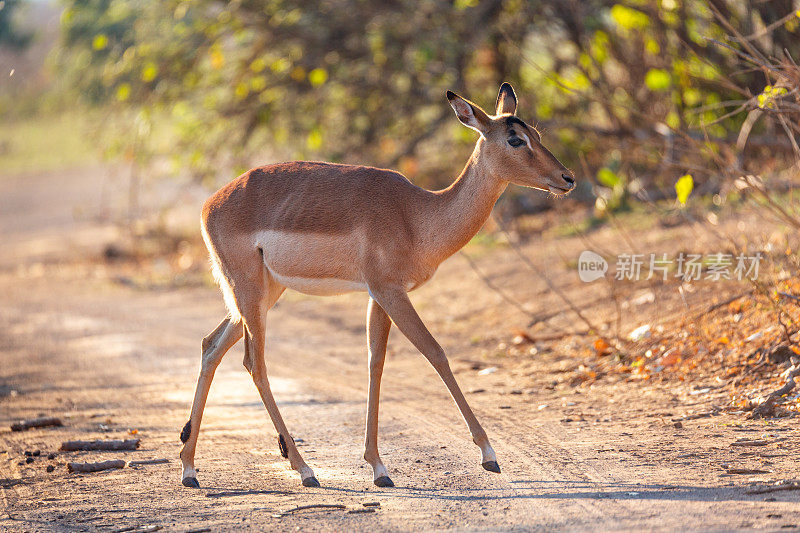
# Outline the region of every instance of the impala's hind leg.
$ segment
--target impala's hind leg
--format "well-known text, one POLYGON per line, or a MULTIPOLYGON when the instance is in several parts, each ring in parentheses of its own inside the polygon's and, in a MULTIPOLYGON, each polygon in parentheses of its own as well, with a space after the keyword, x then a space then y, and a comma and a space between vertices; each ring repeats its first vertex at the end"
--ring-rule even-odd
POLYGON ((278 435, 279 448, 283 457, 289 459, 291 467, 300 474, 303 486, 318 488, 319 484, 312 470, 304 461, 287 429, 271 391, 266 369, 265 356, 266 310, 272 307, 284 290, 284 287, 274 282, 265 270, 263 282, 259 284, 260 291, 253 285, 246 288, 241 284, 237 285, 236 292, 237 302, 241 311, 245 325, 245 357, 244 364, 250 373, 278 435))
POLYGON ((242 336, 242 326, 240 322, 232 322, 231 317, 226 317, 213 332, 203 339, 201 369, 193 402, 190 418, 184 427, 180 437, 184 445, 180 453, 183 469, 182 484, 188 487, 199 487, 194 466, 194 456, 202 417, 210 386, 216 369, 225 354, 242 336))

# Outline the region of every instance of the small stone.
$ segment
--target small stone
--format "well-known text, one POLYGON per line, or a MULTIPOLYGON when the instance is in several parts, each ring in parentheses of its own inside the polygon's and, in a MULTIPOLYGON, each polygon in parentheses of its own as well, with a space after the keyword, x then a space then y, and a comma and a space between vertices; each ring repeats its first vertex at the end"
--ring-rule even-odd
POLYGON ((46 457, 51 460, 52 460, 56 458, 56 454, 55 453, 51 453, 46 457))
POLYGON ((48 465, 46 469, 47 472, 49 473, 54 471, 55 470, 55 466, 53 465, 48 465))
POLYGON ((29 456, 26 460, 25 462, 28 464, 30 464, 34 462, 34 458, 29 456))

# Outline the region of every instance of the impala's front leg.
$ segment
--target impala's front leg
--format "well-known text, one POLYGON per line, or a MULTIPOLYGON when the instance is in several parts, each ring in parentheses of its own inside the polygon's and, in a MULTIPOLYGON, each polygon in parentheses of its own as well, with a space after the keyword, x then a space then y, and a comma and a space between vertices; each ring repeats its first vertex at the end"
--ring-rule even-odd
POLYGON ((391 327, 391 319, 375 300, 370 298, 368 305, 367 320, 367 330, 369 357, 369 387, 364 459, 372 466, 374 475, 374 484, 380 487, 394 487, 387 470, 380 458, 377 445, 378 431, 378 419, 380 388, 389 332, 391 327))
POLYGON ((493 449, 484 430, 479 423, 468 404, 455 379, 444 351, 423 323, 410 301, 407 294, 403 289, 395 287, 370 287, 372 296, 388 314, 400 330, 430 362, 445 384, 458 407, 469 428, 474 442, 481 449, 482 457, 482 465, 485 470, 499 473, 500 469, 493 449))

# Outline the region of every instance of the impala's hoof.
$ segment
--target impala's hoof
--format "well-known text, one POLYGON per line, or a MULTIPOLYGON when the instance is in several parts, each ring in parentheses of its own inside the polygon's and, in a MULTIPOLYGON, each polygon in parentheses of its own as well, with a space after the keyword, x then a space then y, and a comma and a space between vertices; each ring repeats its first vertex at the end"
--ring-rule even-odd
POLYGON ((496 461, 489 461, 482 463, 483 468, 488 471, 497 473, 501 473, 500 467, 496 461))
POLYGON ((302 480, 302 485, 306 487, 320 487, 320 483, 318 481, 313 475, 302 480))
POLYGON ((391 479, 387 476, 383 475, 385 476, 381 476, 374 480, 374 484, 379 487, 393 487, 395 486, 391 479))
POLYGON ((185 477, 182 481, 182 485, 186 487, 193 488, 200 488, 198 481, 195 477, 185 477))

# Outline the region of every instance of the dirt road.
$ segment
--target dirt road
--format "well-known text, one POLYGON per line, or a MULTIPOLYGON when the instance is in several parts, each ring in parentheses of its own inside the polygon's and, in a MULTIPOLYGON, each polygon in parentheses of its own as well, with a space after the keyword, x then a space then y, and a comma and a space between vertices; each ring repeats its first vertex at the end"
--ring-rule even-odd
MULTIPOLYGON (((361 459, 367 383, 363 294, 324 299, 288 294, 268 316, 267 360, 275 395, 289 427, 322 486, 305 489, 279 453, 274 431, 242 361, 241 344, 230 351, 217 372, 203 421, 196 461, 201 490, 180 486, 179 433, 187 417, 199 366, 200 341, 225 314, 215 287, 145 289, 111 281, 100 265, 72 260, 94 252, 111 230, 75 215, 75 210, 95 205, 100 171, 89 169, 80 172, 0 178, 0 233, 5 254, 0 263, 0 452, 0 529, 12 531, 107 531, 138 525, 156 525, 168 531, 301 529, 314 530, 732 530, 797 528, 800 523, 799 490, 749 495, 754 485, 797 475, 798 435, 795 421, 747 422, 739 415, 720 415, 674 423, 672 419, 703 411, 717 399, 714 382, 705 389, 635 382, 612 376, 589 387, 571 387, 558 378, 572 361, 567 350, 546 351, 524 358, 497 357, 485 349, 522 318, 502 309, 456 257, 445 264, 431 283, 413 296, 421 313, 450 354, 455 374, 495 446, 503 474, 483 471, 480 456, 445 389, 423 358, 393 329, 382 389, 379 447, 396 488, 380 489, 371 484, 371 468, 361 459), (72 439, 128 438, 133 431, 142 441, 136 452, 57 452, 61 442, 72 439), (169 458, 168 463, 89 474, 68 474, 66 461, 169 458), (65 427, 11 433, 10 422, 41 414, 62 417, 65 427), (341 503, 346 509, 311 509, 282 514, 296 506, 341 503), (764 446, 730 446, 743 438, 767 441, 764 446), (762 470, 764 474, 730 474, 730 468, 762 470), (381 504, 372 512, 362 512, 367 501, 381 504), (24 451, 42 451, 28 463, 24 451)), ((501 280, 510 267, 499 251, 481 262, 501 280)), ((531 280, 530 287, 515 287, 523 294, 543 294, 536 302, 552 307, 541 281, 531 280)))

